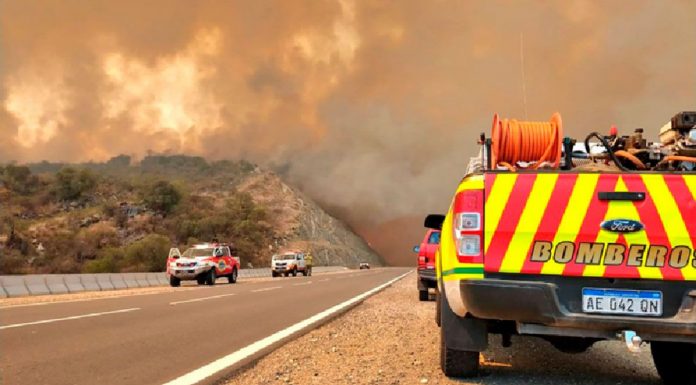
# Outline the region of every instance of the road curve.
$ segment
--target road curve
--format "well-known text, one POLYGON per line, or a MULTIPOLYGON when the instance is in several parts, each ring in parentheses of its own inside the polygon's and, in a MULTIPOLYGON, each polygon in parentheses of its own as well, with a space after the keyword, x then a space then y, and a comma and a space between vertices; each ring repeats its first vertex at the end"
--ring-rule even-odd
POLYGON ((0 309, 0 376, 5 384, 159 384, 170 381, 345 301, 383 284, 407 272, 403 267, 317 275, 312 277, 280 278, 271 281, 228 284, 170 292, 72 302, 60 302, 35 306, 20 306, 0 309))

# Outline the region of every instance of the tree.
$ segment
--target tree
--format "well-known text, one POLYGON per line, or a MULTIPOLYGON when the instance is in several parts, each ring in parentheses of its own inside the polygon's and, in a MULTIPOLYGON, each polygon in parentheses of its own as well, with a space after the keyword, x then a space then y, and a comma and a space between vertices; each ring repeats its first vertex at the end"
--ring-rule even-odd
POLYGON ((85 194, 92 191, 96 185, 96 177, 89 170, 85 169, 77 170, 71 167, 67 167, 60 170, 56 175, 56 180, 54 190, 57 198, 62 201, 78 200, 85 194))
POLYGON ((151 234, 133 243, 126 247, 125 254, 125 261, 126 265, 138 271, 143 271, 154 272, 163 271, 165 267, 165 261, 171 246, 171 242, 168 237, 157 234, 151 234))
POLYGON ((120 168, 127 167, 131 164, 131 157, 127 155, 121 155, 117 156, 110 159, 106 162, 106 166, 115 168, 120 167, 120 168))
POLYGON ((145 193, 144 200, 147 207, 153 210, 167 214, 171 212, 181 200, 181 194, 175 186, 166 181, 158 181, 147 189, 145 193))
POLYGON ((32 174, 29 168, 25 166, 18 166, 10 164, 5 167, 0 174, 1 174, 3 183, 8 189, 20 194, 27 194, 32 192, 38 184, 38 178, 32 174))

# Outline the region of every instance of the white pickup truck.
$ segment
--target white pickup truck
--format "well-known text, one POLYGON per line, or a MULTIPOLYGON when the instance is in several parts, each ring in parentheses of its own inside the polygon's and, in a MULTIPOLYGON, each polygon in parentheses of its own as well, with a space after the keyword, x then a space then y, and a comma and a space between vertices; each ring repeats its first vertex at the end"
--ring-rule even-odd
POLYGON ((312 268, 311 259, 307 260, 305 253, 297 251, 293 251, 274 255, 271 262, 272 277, 277 277, 283 275, 286 277, 290 275, 296 276, 298 272, 302 273, 305 276, 311 276, 311 272, 312 268))
POLYGON ((232 251, 229 245, 225 244, 211 243, 207 243, 193 246, 181 254, 178 248, 172 248, 167 259, 166 272, 172 287, 176 287, 180 286, 182 280, 196 280, 199 285, 205 284, 210 285, 214 285, 218 277, 227 277, 229 283, 236 283, 240 266, 240 258, 232 255, 232 251))

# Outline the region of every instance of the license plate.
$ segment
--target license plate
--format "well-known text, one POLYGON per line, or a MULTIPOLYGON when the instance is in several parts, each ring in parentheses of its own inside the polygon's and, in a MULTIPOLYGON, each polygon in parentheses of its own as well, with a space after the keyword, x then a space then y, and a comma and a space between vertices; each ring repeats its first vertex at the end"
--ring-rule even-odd
POLYGON ((588 288, 583 288, 582 292, 583 300, 583 312, 588 313, 618 314, 625 315, 650 316, 661 316, 663 311, 662 292, 656 291, 621 290, 613 289, 588 288))

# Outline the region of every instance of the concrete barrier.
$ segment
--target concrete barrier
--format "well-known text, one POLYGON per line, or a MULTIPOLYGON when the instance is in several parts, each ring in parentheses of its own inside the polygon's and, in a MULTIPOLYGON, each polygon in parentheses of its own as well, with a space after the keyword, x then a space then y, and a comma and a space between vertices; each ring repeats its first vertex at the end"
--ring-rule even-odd
POLYGON ((121 275, 126 284, 128 288, 136 288, 140 287, 138 284, 136 279, 133 273, 125 273, 121 275))
POLYGON ((136 281, 140 287, 149 287, 151 286, 148 280, 147 279, 147 273, 133 273, 136 281))
POLYGON ((123 278, 122 274, 118 273, 114 273, 116 274, 109 274, 109 279, 110 277, 111 282, 115 289, 124 289, 129 287, 127 285, 123 278))
POLYGON ((28 275, 24 277, 24 282, 27 288, 31 295, 42 295, 51 294, 51 293, 46 283, 45 276, 41 275, 28 275))
POLYGON ((110 278, 110 274, 95 274, 96 278, 96 280, 100 288, 100 290, 114 290, 115 288, 112 283, 110 278))
POLYGON ((169 285, 169 281, 166 275, 166 273, 157 273, 157 278, 160 285, 169 285))
POLYGON ((85 291, 85 287, 82 285, 81 278, 81 274, 69 274, 64 276, 64 282, 69 292, 72 293, 85 291))
POLYGON ((45 278, 46 285, 48 288, 51 294, 64 294, 69 292, 68 288, 65 284, 63 275, 46 275, 45 278))
POLYGON ((157 277, 162 275, 162 273, 146 273, 146 278, 148 283, 150 287, 162 285, 161 284, 158 279, 159 278, 157 277))
MULTIPOLYGON (((157 273, 80 274, 28 275, 0 275, 0 298, 33 295, 71 293, 86 291, 96 291, 144 287, 165 286, 170 284, 165 272, 157 273)), ((272 277, 270 268, 258 268, 254 269, 240 269, 238 278, 243 279, 272 277)), ((331 272, 346 270, 345 267, 318 266, 313 268, 314 273, 331 272)))
POLYGON ((17 296, 24 296, 30 294, 24 282, 23 276, 2 276, 0 279, 0 285, 8 295, 12 297, 17 296))

